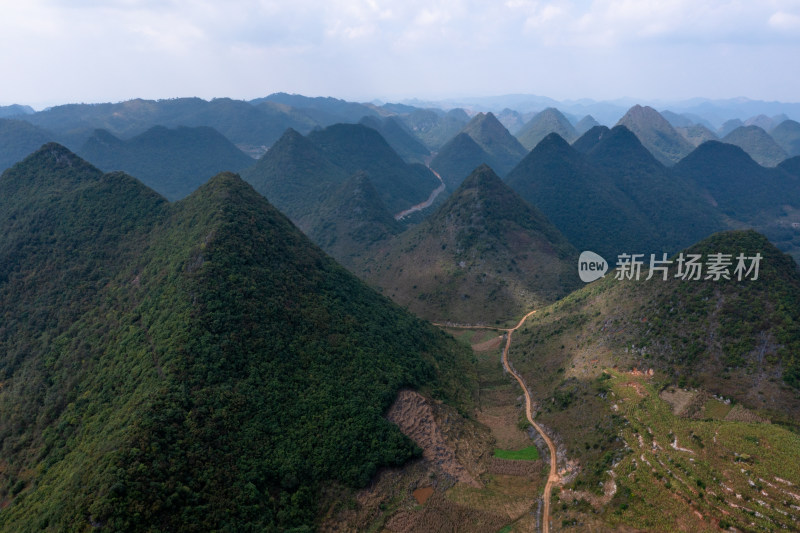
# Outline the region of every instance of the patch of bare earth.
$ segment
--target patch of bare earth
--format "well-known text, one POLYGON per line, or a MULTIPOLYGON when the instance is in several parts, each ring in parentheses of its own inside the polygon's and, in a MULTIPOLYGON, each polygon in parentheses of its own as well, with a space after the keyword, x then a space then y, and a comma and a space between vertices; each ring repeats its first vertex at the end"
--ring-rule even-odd
POLYGON ((423 458, 436 464, 447 474, 453 477, 456 481, 476 487, 482 486, 476 479, 486 469, 474 462, 467 467, 459 461, 456 455, 456 446, 452 443, 448 442, 442 429, 435 419, 434 410, 430 402, 420 394, 414 391, 404 390, 399 393, 394 403, 385 417, 397 425, 403 433, 413 440, 423 451, 423 458))
POLYGON ((504 337, 500 335, 480 343, 472 345, 472 349, 477 352, 494 351, 498 350, 502 345, 504 337))
POLYGON ((693 391, 677 388, 669 388, 664 390, 659 394, 660 398, 669 403, 672 408, 673 413, 677 416, 686 416, 690 407, 695 401, 698 395, 698 391, 693 391))

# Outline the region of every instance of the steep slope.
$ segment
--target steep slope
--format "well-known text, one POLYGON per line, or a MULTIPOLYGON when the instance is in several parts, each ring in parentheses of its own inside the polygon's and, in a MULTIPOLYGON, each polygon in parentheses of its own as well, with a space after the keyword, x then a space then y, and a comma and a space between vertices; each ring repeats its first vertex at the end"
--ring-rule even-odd
POLYGON ((348 179, 329 195, 320 206, 318 210, 305 221, 306 233, 312 240, 341 264, 351 269, 355 268, 355 258, 368 253, 368 249, 401 232, 403 228, 386 209, 372 183, 365 173, 359 172, 348 179))
POLYGON ((321 483, 363 486, 381 465, 397 465, 419 452, 383 415, 401 387, 426 387, 452 399, 462 394, 454 366, 465 353, 450 338, 404 312, 363 285, 316 248, 289 221, 235 175, 220 174, 183 201, 171 205, 132 178, 119 174, 103 174, 56 144, 47 146, 0 177, 0 218, 6 231, 0 238, 0 301, 10 322, 1 329, 3 386, 0 390, 0 431, 4 460, 0 480, 0 531, 24 532, 45 529, 61 531, 101 528, 118 531, 274 531, 313 526, 321 483))
POLYGON ((624 127, 619 126, 609 131, 597 130, 603 136, 583 155, 554 134, 542 141, 507 177, 507 183, 527 201, 533 203, 581 250, 592 250, 610 259, 621 253, 642 253, 673 252, 724 227, 719 215, 700 195, 700 189, 684 179, 676 179, 644 149, 635 136, 624 127))
POLYGON ((315 120, 318 125, 327 126, 340 122, 357 123, 364 115, 371 116, 376 114, 370 107, 363 104, 352 102, 330 97, 309 97, 297 94, 274 93, 266 97, 257 99, 249 103, 258 105, 265 103, 279 104, 299 110, 315 120))
POLYGON ((556 507, 554 521, 603 522, 597 530, 630 528, 665 532, 679 530, 712 531, 724 522, 746 530, 757 520, 759 530, 790 528, 798 513, 775 483, 775 477, 797 483, 800 473, 786 469, 786 458, 797 452, 800 441, 791 429, 800 423, 800 404, 797 381, 800 307, 800 278, 796 264, 754 231, 718 233, 683 252, 701 255, 701 263, 708 264, 710 254, 731 254, 730 280, 676 278, 677 264, 673 261, 665 281, 660 271, 648 282, 645 268, 639 280, 614 280, 613 273, 530 317, 523 329, 516 332, 509 356, 539 401, 537 420, 564 441, 564 455, 572 462, 562 499, 588 500, 582 511, 573 506, 556 507), (748 258, 761 254, 757 280, 751 273, 738 282, 735 270, 739 253, 748 258), (671 408, 663 399, 686 398, 684 406, 671 408), (741 507, 761 509, 760 519, 741 507), (755 424, 767 418, 779 424, 755 424))
POLYGON ((581 136, 593 128, 601 124, 591 115, 586 115, 580 120, 576 123, 574 127, 577 135, 581 136))
POLYGON ((405 124, 430 150, 435 151, 460 132, 469 121, 469 117, 463 109, 457 108, 445 112, 429 109, 419 109, 402 116, 401 119, 405 124))
POLYGON ((298 132, 290 128, 284 134, 253 166, 242 171, 241 176, 274 205, 302 228, 306 227, 303 221, 315 212, 318 207, 331 192, 348 178, 346 171, 330 161, 320 148, 298 132))
POLYGON ((430 152, 421 141, 416 138, 396 117, 387 117, 382 119, 372 116, 365 116, 358 123, 377 130, 392 148, 399 155, 407 162, 424 163, 430 152))
MULTIPOLYGON (((544 138, 551 133, 556 133, 571 144, 580 135, 566 117, 557 108, 547 108, 532 118, 516 135, 517 138, 527 151, 531 150, 544 138)), ((585 122, 582 127, 587 127, 581 134, 598 124, 589 125, 589 122, 585 122)))
POLYGON ((0 118, 0 172, 10 167, 38 149, 44 144, 54 140, 54 135, 41 128, 34 126, 27 122, 21 120, 7 119, 0 118))
POLYGON ((797 180, 782 170, 762 167, 757 163, 740 147, 727 143, 715 141, 710 141, 701 145, 674 168, 676 174, 694 182, 707 191, 715 204, 723 211, 733 218, 753 223, 762 222, 779 214, 782 205, 787 204, 800 205, 800 188, 797 180))
POLYGON ((619 120, 618 124, 626 127, 635 134, 640 141, 653 155, 658 161, 667 166, 674 164, 691 152, 693 146, 678 133, 655 109, 645 106, 635 105, 619 120))
POLYGON ((760 165, 770 167, 774 167, 779 163, 788 157, 786 152, 782 149, 768 133, 758 126, 752 125, 747 126, 741 126, 732 131, 722 138, 722 142, 735 145, 741 148, 760 165))
POLYGON ((472 171, 482 164, 486 164, 493 168, 497 165, 494 160, 468 133, 461 132, 443 146, 434 157, 431 162, 431 168, 437 171, 449 190, 454 191, 472 171))
POLYGON ((336 124, 325 129, 311 132, 308 136, 309 141, 317 145, 329 160, 350 175, 360 171, 366 172, 390 212, 395 213, 426 200, 432 191, 438 187, 440 183, 433 173, 423 165, 405 163, 377 131, 362 125, 354 124, 336 124))
POLYGON ((607 126, 598 125, 591 128, 583 134, 576 140, 572 143, 572 147, 576 150, 584 154, 590 151, 604 137, 609 134, 610 130, 607 126))
POLYGON ((676 127, 676 131, 680 134, 693 146, 698 146, 704 142, 711 140, 717 140, 717 136, 705 126, 701 124, 693 124, 686 127, 676 127))
POLYGON ((171 201, 178 200, 187 196, 211 177, 223 171, 238 171, 254 164, 254 160, 245 154, 217 131, 208 127, 179 127, 172 130, 162 126, 156 126, 143 133, 125 141, 121 141, 108 132, 99 129, 86 141, 78 154, 104 171, 120 170, 136 177, 171 201))
POLYGON ((481 166, 473 172, 437 211, 420 224, 385 245, 359 270, 368 281, 382 288, 383 293, 421 316, 437 321, 486 322, 513 318, 524 310, 564 295, 577 284, 576 251, 540 212, 525 202, 504 184, 488 166, 481 166))
POLYGON ((504 175, 518 163, 527 152, 517 139, 509 133, 491 112, 487 113, 479 113, 466 125, 462 131, 467 134, 493 159, 494 169, 499 175, 504 175))
POLYGON ((793 120, 785 120, 768 132, 775 141, 786 153, 789 157, 800 156, 800 123, 793 120))
POLYGON ((14 104, 6 106, 0 106, 0 118, 5 118, 16 117, 22 115, 32 114, 36 111, 29 106, 25 105, 14 104))
POLYGON ((800 178, 800 156, 796 156, 785 160, 779 164, 777 168, 797 177, 800 178))
POLYGON ((734 130, 744 125, 744 124, 741 120, 737 118, 738 119, 731 119, 724 122, 717 132, 718 137, 723 138, 734 130))

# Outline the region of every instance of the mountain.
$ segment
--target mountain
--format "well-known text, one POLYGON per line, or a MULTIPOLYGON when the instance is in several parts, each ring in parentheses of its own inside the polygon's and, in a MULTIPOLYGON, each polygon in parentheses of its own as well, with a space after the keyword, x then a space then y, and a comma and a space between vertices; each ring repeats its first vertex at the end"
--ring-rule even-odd
POLYGON ((691 152, 693 146, 687 141, 653 108, 635 105, 616 124, 625 126, 637 136, 642 144, 649 150, 658 161, 667 166, 674 164, 691 152))
POLYGON ((682 128, 687 128, 693 125, 693 121, 684 115, 680 114, 667 110, 661 110, 660 113, 662 117, 670 123, 675 129, 682 128))
POLYGON ((704 125, 700 124, 693 124, 687 127, 675 127, 676 131, 681 135, 692 145, 696 147, 706 141, 718 139, 716 135, 704 125))
POLYGON ((20 161, 46 143, 54 140, 53 134, 21 120, 0 118, 0 172, 20 161))
POLYGON ((29 106, 16 104, 6 106, 0 106, 0 118, 8 118, 23 115, 31 114, 35 112, 35 110, 29 106))
POLYGON ((467 351, 450 338, 376 294, 326 256, 252 188, 233 174, 220 174, 182 201, 170 204, 137 181, 120 173, 104 174, 60 146, 50 144, 0 176, 0 301, 6 318, 0 333, 2 346, 0 404, 3 468, 0 474, 0 531, 79 531, 99 528, 117 531, 262 531, 309 530, 314 524, 324 486, 364 486, 381 466, 400 465, 420 450, 383 416, 401 388, 421 388, 450 401, 468 401, 463 385, 467 351))
POLYGON ((197 98, 179 98, 155 101, 138 99, 118 103, 92 104, 73 104, 57 106, 22 118, 33 124, 53 132, 75 149, 80 148, 96 129, 104 129, 121 138, 129 138, 142 133, 157 125, 173 128, 181 126, 193 127, 202 126, 212 127, 244 150, 259 155, 279 138, 289 126, 305 133, 318 124, 313 119, 286 106, 270 103, 255 106, 243 101, 221 98, 208 101, 197 98))
POLYGON ((141 134, 124 141, 103 130, 98 130, 88 139, 79 152, 80 156, 105 171, 120 170, 136 177, 171 201, 178 200, 187 196, 211 177, 223 171, 238 171, 253 165, 254 161, 213 128, 205 127, 179 127, 172 130, 162 126, 156 126, 141 134))
POLYGON ((717 132, 718 137, 723 138, 730 133, 736 129, 744 125, 744 123, 739 119, 731 119, 724 122, 717 132))
POLYGON ((371 181, 365 173, 359 172, 350 177, 335 190, 323 201, 318 210, 304 221, 309 238, 343 265, 352 270, 356 264, 356 258, 368 253, 368 249, 385 240, 401 232, 404 228, 386 209, 371 181))
POLYGON ((503 176, 516 165, 527 152, 515 137, 510 134, 491 112, 477 114, 464 128, 462 132, 467 134, 492 158, 494 165, 494 170, 503 176))
POLYGON ((378 114, 369 106, 330 97, 309 97, 297 94, 275 93, 265 97, 250 101, 251 104, 258 105, 266 102, 290 107, 302 112, 323 127, 342 122, 351 123, 356 123, 364 116, 373 116, 378 114))
POLYGON ((496 114, 496 117, 507 130, 514 136, 525 124, 525 120, 522 114, 517 111, 507 108, 496 114))
MULTIPOLYGON (((557 109, 551 107, 544 110, 532 118, 516 135, 522 145, 529 151, 533 149, 544 137, 551 133, 556 133, 568 142, 572 142, 578 138, 579 134, 566 117, 557 109)), ((593 126, 591 126, 583 131, 586 131, 593 126)), ((583 128, 588 124, 585 122, 583 128)))
POLYGON ((574 129, 575 127, 576 136, 581 136, 593 128, 601 124, 590 115, 586 115, 575 124, 574 129))
POLYGON ((253 166, 242 171, 241 177, 268 199, 273 205, 284 213, 302 229, 308 229, 307 218, 313 216, 322 202, 348 178, 347 172, 329 160, 321 148, 298 132, 290 128, 284 134, 253 166))
POLYGON ((371 128, 379 132, 396 153, 402 157, 406 162, 423 163, 430 155, 430 151, 408 130, 406 126, 395 117, 387 117, 382 119, 372 116, 365 116, 358 122, 361 124, 371 128))
POLYGON ((730 217, 752 223, 762 224, 780 214, 783 204, 800 205, 800 184, 788 174, 780 169, 762 167, 741 148, 732 144, 716 141, 709 141, 701 145, 674 167, 675 174, 697 184, 706 191, 711 201, 730 217))
POLYGON ((409 164, 403 161, 378 132, 365 126, 356 124, 337 124, 324 129, 311 132, 307 137, 311 142, 317 145, 329 160, 350 175, 360 171, 366 172, 390 212, 395 213, 426 200, 432 191, 441 184, 431 171, 421 164, 409 164))
POLYGON ((461 131, 469 121, 469 117, 463 109, 457 108, 445 112, 429 109, 419 109, 409 114, 400 117, 405 124, 430 150, 435 151, 461 131))
POLYGON ((599 125, 591 128, 583 134, 576 140, 572 143, 572 147, 576 150, 582 153, 586 153, 589 151, 607 135, 608 135, 611 130, 605 126, 599 125))
POLYGON ((474 171, 434 214, 381 248, 358 272, 371 283, 380 287, 383 293, 421 316, 434 320, 476 323, 510 319, 526 310, 565 295, 577 284, 576 251, 544 216, 505 185, 489 167, 481 166, 474 171))
POLYGON ((437 171, 448 189, 455 190, 472 171, 481 165, 486 164, 493 168, 497 165, 494 160, 468 133, 461 132, 443 146, 434 157, 431 162, 431 168, 437 171))
POLYGON ((793 120, 785 120, 768 132, 775 141, 786 153, 790 157, 796 156, 800 155, 800 123, 793 120))
POLYGON ((634 134, 621 125, 603 133, 597 142, 584 155, 554 133, 547 137, 506 177, 507 184, 530 203, 534 203, 579 250, 591 250, 609 259, 624 253, 646 253, 672 252, 725 227, 719 215, 700 195, 700 189, 687 180, 673 177, 641 144, 634 134))
POLYGON ((774 167, 779 163, 788 157, 787 153, 783 150, 767 132, 758 126, 752 125, 747 126, 741 126, 732 131, 722 138, 722 142, 735 145, 741 148, 746 152, 757 162, 763 166, 774 167))
POLYGON ((800 156, 796 156, 785 160, 779 164, 777 168, 797 177, 800 178, 800 156))
POLYGON ((769 131, 784 121, 789 119, 785 114, 778 115, 771 117, 762 114, 752 117, 751 117, 744 121, 743 126, 757 126, 766 131, 769 131))
POLYGON ((559 450, 559 469, 569 468, 559 500, 586 503, 555 506, 554 523, 592 524, 592 530, 711 531, 721 529, 792 529, 797 512, 786 492, 800 477, 785 467, 800 447, 795 428, 800 424, 800 408, 797 349, 800 344, 800 277, 797 264, 754 231, 718 233, 683 251, 684 255, 700 254, 701 280, 678 278, 678 257, 672 257, 666 281, 658 270, 650 281, 644 268, 639 279, 618 280, 610 273, 559 302, 538 311, 514 334, 509 357, 537 400, 536 421, 565 444, 559 450), (706 279, 711 256, 730 254, 729 279, 706 279), (751 272, 739 281, 735 271, 740 253, 747 268, 758 253, 760 258, 757 280, 751 272))

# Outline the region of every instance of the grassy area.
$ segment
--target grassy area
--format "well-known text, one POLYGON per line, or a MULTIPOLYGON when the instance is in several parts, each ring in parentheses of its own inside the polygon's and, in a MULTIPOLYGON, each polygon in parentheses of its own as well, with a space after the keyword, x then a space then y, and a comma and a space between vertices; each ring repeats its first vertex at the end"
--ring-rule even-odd
POLYGON ((494 456, 501 459, 534 461, 540 458, 538 450, 534 445, 520 450, 512 450, 494 449, 494 456))

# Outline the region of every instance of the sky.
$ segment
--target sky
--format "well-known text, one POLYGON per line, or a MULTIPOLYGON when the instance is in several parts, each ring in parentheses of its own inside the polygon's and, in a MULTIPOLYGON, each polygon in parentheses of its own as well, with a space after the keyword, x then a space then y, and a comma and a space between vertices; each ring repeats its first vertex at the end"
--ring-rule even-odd
POLYGON ((769 101, 800 102, 800 0, 587 0, 581 1, 493 0, 324 0, 0 0, 0 105, 27 104, 37 108, 65 103, 122 101, 134 98, 160 99, 189 96, 251 99, 278 92, 335 97, 358 101, 448 98, 522 93, 546 96, 559 100, 586 98, 605 100, 627 97, 656 100, 744 97, 769 101))

